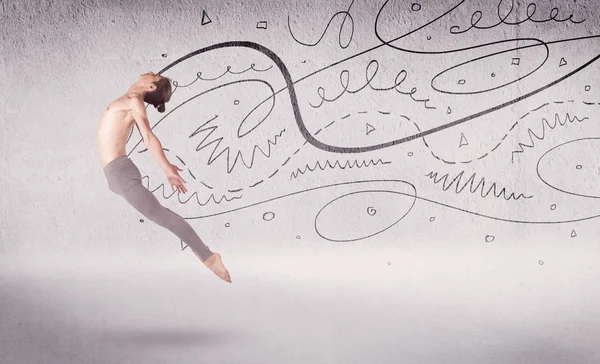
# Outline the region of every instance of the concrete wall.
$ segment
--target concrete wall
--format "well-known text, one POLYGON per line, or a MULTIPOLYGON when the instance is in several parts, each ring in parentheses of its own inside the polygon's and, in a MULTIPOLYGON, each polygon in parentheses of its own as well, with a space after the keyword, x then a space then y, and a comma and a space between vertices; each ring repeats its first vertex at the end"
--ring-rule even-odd
POLYGON ((349 1, 298 2, 260 1, 6 1, 1 1, 2 128, 2 233, 0 247, 3 256, 129 249, 138 250, 178 251, 181 242, 169 232, 150 223, 109 190, 98 158, 95 131, 104 108, 147 71, 161 72, 172 79, 176 89, 164 115, 148 109, 150 121, 170 160, 181 167, 190 192, 178 196, 165 187, 166 179, 134 130, 127 144, 128 155, 141 170, 145 182, 163 204, 187 218, 209 245, 218 250, 271 249, 285 243, 312 246, 315 252, 336 244, 351 244, 358 250, 393 246, 502 245, 517 249, 525 244, 532 249, 531 263, 544 265, 544 250, 549 244, 567 252, 573 245, 597 253, 600 186, 599 134, 600 84, 598 80, 598 8, 593 1, 551 1, 528 6, 529 2, 349 1))

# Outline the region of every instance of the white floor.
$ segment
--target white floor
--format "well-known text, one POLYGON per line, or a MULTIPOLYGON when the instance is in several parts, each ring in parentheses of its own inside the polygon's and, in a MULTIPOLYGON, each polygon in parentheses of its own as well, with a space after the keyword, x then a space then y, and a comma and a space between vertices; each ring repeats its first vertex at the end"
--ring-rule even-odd
POLYGON ((0 364, 41 363, 146 363, 289 363, 316 364, 320 363, 511 364, 600 363, 600 271, 597 257, 589 247, 546 250, 542 261, 536 251, 522 248, 518 254, 502 248, 422 248, 366 252, 348 248, 328 249, 320 253, 305 249, 278 249, 269 254, 257 252, 223 256, 233 277, 232 285, 220 281, 201 265, 189 251, 131 257, 125 255, 66 257, 30 257, 3 261, 0 271, 0 364))

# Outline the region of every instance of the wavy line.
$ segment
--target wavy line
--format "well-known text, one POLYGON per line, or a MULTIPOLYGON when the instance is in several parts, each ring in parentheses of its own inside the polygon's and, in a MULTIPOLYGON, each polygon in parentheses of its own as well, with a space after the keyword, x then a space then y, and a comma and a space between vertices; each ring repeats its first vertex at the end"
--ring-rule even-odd
POLYGON ((314 172, 318 168, 323 171, 328 168, 333 169, 338 168, 343 170, 347 168, 362 168, 371 166, 375 166, 379 164, 390 164, 390 161, 385 162, 380 159, 376 161, 372 160, 365 162, 367 161, 358 162, 358 160, 351 161, 347 161, 343 164, 336 160, 332 165, 328 159, 325 163, 325 165, 321 165, 319 161, 317 161, 314 167, 310 167, 308 164, 302 169, 299 168, 295 171, 290 173, 290 180, 297 178, 299 175, 303 175, 309 171, 314 172))
POLYGON ((234 196, 230 198, 228 198, 224 195, 217 200, 215 197, 214 193, 210 195, 206 201, 202 202, 199 200, 197 192, 193 192, 187 200, 181 201, 181 195, 176 191, 172 191, 169 195, 165 194, 165 185, 166 184, 162 183, 155 188, 150 190, 149 175, 144 175, 146 176, 141 177, 141 180, 146 180, 145 186, 150 192, 154 194, 157 190, 162 189, 162 195, 164 199, 169 199, 175 194, 177 194, 178 200, 181 204, 185 204, 189 202, 194 196, 197 203, 201 206, 205 206, 212 200, 216 205, 221 204, 224 200, 227 202, 242 198, 242 195, 238 196, 234 196))
POLYGON ((293 39, 298 43, 305 46, 315 46, 321 42, 330 26, 333 20, 340 15, 344 15, 343 20, 338 33, 338 43, 342 49, 346 49, 349 45, 352 40, 354 33, 354 20, 352 16, 349 12, 355 0, 352 0, 351 4, 346 11, 340 11, 334 14, 330 19, 322 33, 320 38, 316 42, 311 44, 307 43, 301 41, 295 37, 291 28, 289 14, 288 17, 288 29, 293 39), (347 18, 349 18, 351 26, 351 33, 348 42, 344 47, 341 38, 344 27, 347 18))
POLYGON ((558 114, 555 114, 554 124, 551 125, 546 118, 542 118, 541 124, 542 124, 541 136, 539 136, 530 128, 527 130, 529 138, 530 144, 526 144, 519 142, 518 145, 519 150, 514 150, 511 154, 511 162, 514 162, 514 153, 522 153, 525 151, 522 147, 533 148, 535 145, 533 138, 534 137, 538 140, 543 140, 546 135, 546 124, 551 130, 555 129, 559 125, 564 126, 568 122, 572 123, 575 121, 581 122, 590 118, 586 117, 580 119, 576 116, 572 119, 567 112, 564 121, 561 120, 558 114))
POLYGON ((265 72, 273 68, 273 65, 269 66, 270 67, 264 69, 260 69, 254 68, 255 64, 251 63, 250 67, 246 69, 239 72, 231 70, 231 66, 227 66, 223 74, 214 78, 202 78, 202 71, 196 72, 196 79, 189 83, 185 85, 179 85, 179 82, 175 80, 172 81, 174 88, 172 92, 173 93, 179 88, 184 88, 189 87, 199 80, 204 81, 214 81, 219 79, 229 74, 236 75, 240 75, 247 72, 252 70, 256 72, 265 72))
POLYGON ((507 198, 506 193, 506 188, 502 188, 498 193, 496 190, 496 182, 493 183, 485 193, 485 178, 482 177, 475 187, 473 185, 475 181, 476 173, 473 173, 469 178, 461 187, 460 185, 465 171, 462 171, 447 184, 449 175, 448 173, 438 179, 438 173, 433 171, 426 175, 426 176, 433 180, 435 184, 442 182, 442 187, 445 192, 454 185, 456 194, 459 194, 470 184, 469 192, 474 194, 479 190, 482 198, 486 198, 493 190, 493 195, 498 198, 502 196, 507 201, 511 199, 517 200, 520 198, 528 199, 534 197, 521 194, 517 196, 512 192, 507 198))

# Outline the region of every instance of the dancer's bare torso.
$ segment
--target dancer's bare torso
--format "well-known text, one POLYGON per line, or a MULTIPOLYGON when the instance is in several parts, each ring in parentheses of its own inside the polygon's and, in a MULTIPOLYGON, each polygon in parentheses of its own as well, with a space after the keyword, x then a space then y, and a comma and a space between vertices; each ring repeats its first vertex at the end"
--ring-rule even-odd
POLYGON ((102 169, 111 161, 118 157, 126 155, 126 145, 127 139, 132 130, 135 120, 132 114, 132 109, 135 104, 135 96, 126 94, 113 101, 105 110, 99 124, 98 129, 97 140, 102 169))

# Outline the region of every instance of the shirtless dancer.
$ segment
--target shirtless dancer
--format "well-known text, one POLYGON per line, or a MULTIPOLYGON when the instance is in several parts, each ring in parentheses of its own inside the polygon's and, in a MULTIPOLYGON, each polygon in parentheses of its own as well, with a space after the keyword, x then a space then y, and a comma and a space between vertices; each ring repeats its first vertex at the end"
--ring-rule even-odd
POLYGON ((177 188, 178 193, 186 193, 185 182, 178 173, 181 169, 167 160, 160 142, 150 128, 144 102, 151 104, 161 113, 165 111, 165 103, 170 100, 172 91, 169 79, 149 72, 140 76, 137 82, 130 87, 124 95, 119 97, 106 108, 98 128, 98 144, 101 164, 108 182, 109 189, 122 197, 148 219, 172 232, 188 245, 199 259, 220 278, 231 283, 230 275, 222 262, 220 254, 212 252, 202 241, 190 225, 180 216, 160 204, 157 199, 147 188, 142 185, 140 172, 133 162, 126 156, 126 141, 135 123, 146 146, 163 170, 173 191, 177 188))

